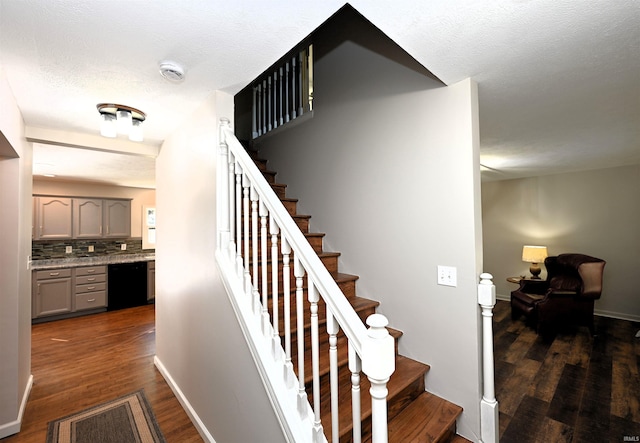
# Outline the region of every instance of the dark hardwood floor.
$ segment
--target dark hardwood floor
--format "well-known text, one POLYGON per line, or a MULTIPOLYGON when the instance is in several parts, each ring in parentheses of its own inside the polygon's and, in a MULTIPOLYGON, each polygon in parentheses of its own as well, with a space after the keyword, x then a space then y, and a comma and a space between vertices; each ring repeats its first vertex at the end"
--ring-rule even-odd
POLYGON ((102 402, 108 401, 143 387, 167 443, 186 443, 203 441, 176 398, 154 365, 153 360, 155 352, 155 318, 153 305, 138 307, 40 324, 32 325, 32 371, 34 382, 24 415, 21 433, 0 440, 4 443, 40 443, 45 442, 48 422, 102 402))
POLYGON ((640 328, 640 323, 595 316, 596 335, 592 338, 587 328, 568 328, 547 341, 537 336, 533 328, 526 326, 523 317, 512 321, 509 301, 498 301, 494 310, 494 339, 496 377, 496 396, 499 402, 500 416, 500 439, 501 443, 552 442, 582 442, 586 443, 640 441, 640 339, 634 336, 640 328))

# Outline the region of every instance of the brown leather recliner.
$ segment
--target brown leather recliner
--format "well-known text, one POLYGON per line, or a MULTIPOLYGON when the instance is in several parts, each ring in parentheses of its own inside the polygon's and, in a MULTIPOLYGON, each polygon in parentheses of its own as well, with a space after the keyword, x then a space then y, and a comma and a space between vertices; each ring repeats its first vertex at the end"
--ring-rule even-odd
POLYGON ((602 292, 604 260, 582 254, 571 253, 557 255, 545 258, 545 266, 547 270, 547 280, 522 280, 518 289, 511 292, 511 299, 512 319, 516 319, 519 315, 524 314, 529 322, 534 325, 538 333, 542 335, 549 335, 559 327, 569 324, 587 326, 592 334, 594 333, 593 313, 595 300, 600 298, 602 292))

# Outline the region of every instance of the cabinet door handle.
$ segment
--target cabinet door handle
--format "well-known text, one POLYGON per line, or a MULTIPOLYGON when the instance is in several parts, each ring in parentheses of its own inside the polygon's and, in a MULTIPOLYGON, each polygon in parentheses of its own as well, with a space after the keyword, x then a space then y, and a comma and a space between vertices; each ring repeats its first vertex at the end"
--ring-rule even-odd
POLYGON ((86 279, 88 280, 86 281, 95 281, 95 277, 90 277, 86 279))
POLYGON ((88 299, 87 302, 90 303, 94 302, 97 300, 94 298, 92 299, 88 299))
POLYGON ((95 286, 91 286, 93 287, 89 287, 86 289, 90 290, 94 290, 95 288, 95 286))
POLYGON ((50 276, 57 276, 61 273, 58 272, 50 272, 50 276))
POLYGON ((87 270, 87 273, 94 273, 95 271, 95 269, 91 269, 87 270))

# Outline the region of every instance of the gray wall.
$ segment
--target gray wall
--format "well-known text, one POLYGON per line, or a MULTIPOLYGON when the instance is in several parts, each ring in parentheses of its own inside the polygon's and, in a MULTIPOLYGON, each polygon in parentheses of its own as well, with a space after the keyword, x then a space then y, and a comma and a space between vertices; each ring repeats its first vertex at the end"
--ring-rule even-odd
POLYGON ((287 195, 300 199, 300 212, 311 214, 311 230, 326 233, 326 250, 342 251, 341 271, 359 275, 358 295, 381 301, 380 312, 388 316, 390 325, 405 332, 400 341, 400 353, 432 365, 426 378, 427 389, 464 407, 464 414, 458 428, 460 433, 475 440, 479 432, 479 368, 477 284, 481 266, 480 204, 476 84, 466 81, 447 88, 440 83, 354 43, 348 41, 317 60, 314 66, 314 116, 303 123, 264 139, 258 146, 272 169, 278 171, 278 181, 288 185, 287 195), (456 266, 458 274, 458 287, 437 286, 436 281, 437 265, 456 266))
POLYGON ((232 117, 233 108, 232 96, 217 93, 163 144, 156 166, 157 243, 156 248, 156 359, 171 380, 190 413, 195 416, 206 432, 218 442, 257 442, 274 443, 284 441, 283 434, 275 416, 219 276, 214 256, 216 245, 216 179, 217 123, 220 116, 232 117))
MULTIPOLYGON (((505 299, 516 286, 505 281, 508 276, 529 275, 528 264, 521 261, 522 246, 526 244, 547 245, 550 256, 570 252, 584 253, 607 260, 604 275, 603 297, 596 303, 596 313, 640 321, 640 291, 633 277, 640 267, 640 230, 638 226, 640 215, 640 164, 622 167, 512 180, 483 183, 482 198, 485 268, 494 275, 498 294, 505 299)), ((547 274, 543 265, 542 278, 547 274)))
POLYGON ((31 384, 30 364, 31 360, 31 293, 30 272, 27 265, 31 250, 31 236, 32 146, 24 139, 24 124, 21 115, 3 72, 0 67, 0 145, 0 224, 0 439, 19 431, 21 424, 21 414, 24 409, 31 384), (2 157, 10 154, 13 158, 2 157))

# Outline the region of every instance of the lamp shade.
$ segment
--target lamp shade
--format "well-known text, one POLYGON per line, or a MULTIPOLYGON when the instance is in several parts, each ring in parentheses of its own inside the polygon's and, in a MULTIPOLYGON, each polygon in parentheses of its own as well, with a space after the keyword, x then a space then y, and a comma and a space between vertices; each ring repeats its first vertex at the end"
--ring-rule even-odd
POLYGON ((522 258, 523 262, 536 263, 540 263, 544 262, 544 260, 548 255, 546 246, 535 246, 526 245, 523 247, 522 258))

